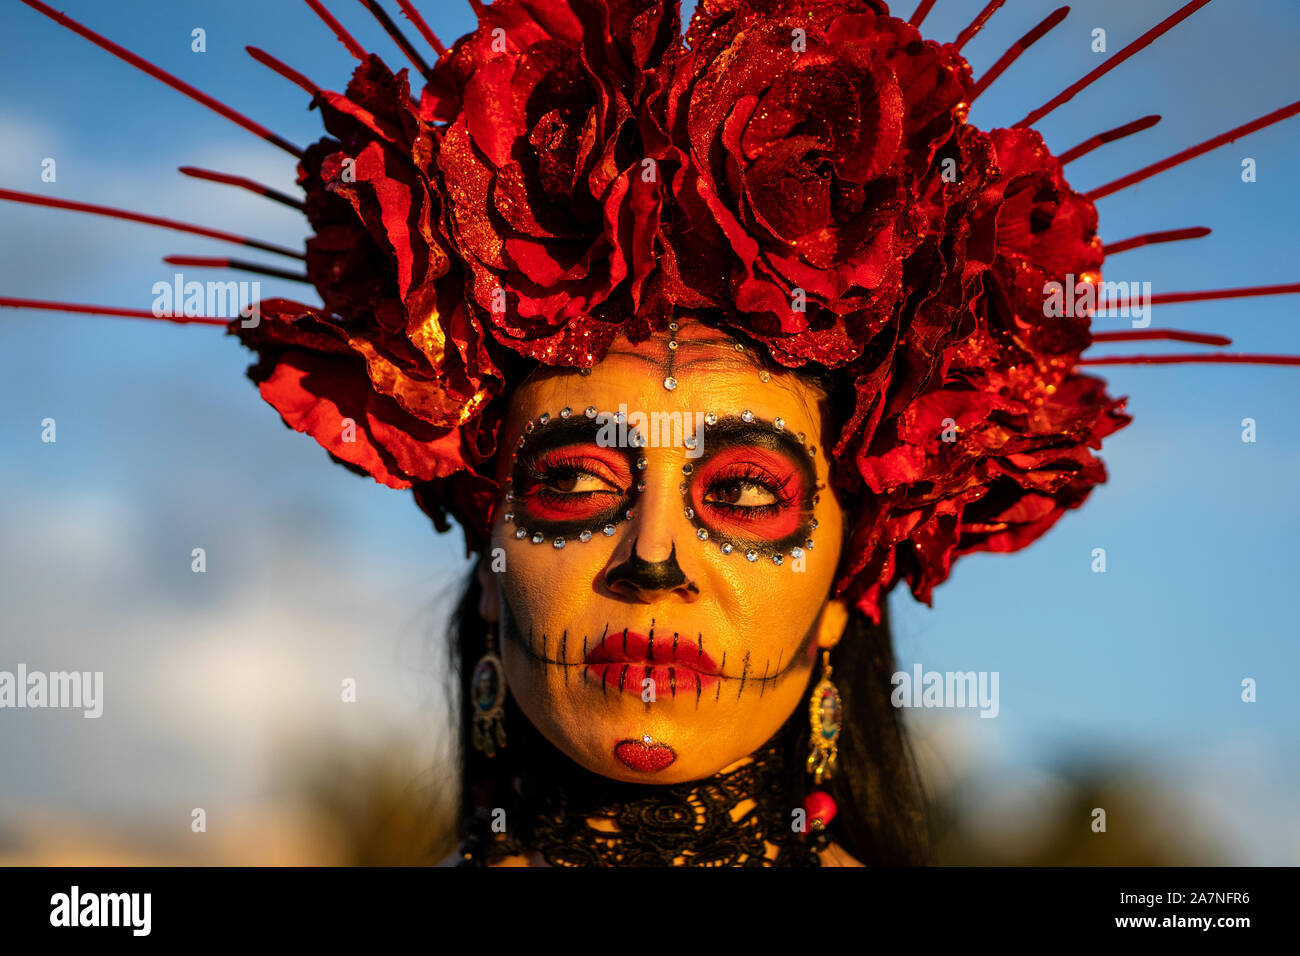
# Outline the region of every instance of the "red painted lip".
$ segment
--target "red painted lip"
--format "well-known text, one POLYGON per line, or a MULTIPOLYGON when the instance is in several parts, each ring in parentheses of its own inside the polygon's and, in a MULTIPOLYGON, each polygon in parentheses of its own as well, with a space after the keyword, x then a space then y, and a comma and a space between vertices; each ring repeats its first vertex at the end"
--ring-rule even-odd
POLYGON ((642 772, 657 772, 672 764, 676 758, 676 753, 668 745, 646 741, 644 738, 640 740, 634 739, 625 739, 616 744, 614 749, 615 757, 631 769, 642 772))
POLYGON ((638 697, 642 696, 645 678, 653 679, 656 699, 686 695, 697 695, 713 687, 721 677, 716 663, 701 648, 698 642, 684 636, 664 638, 658 635, 653 638, 626 630, 608 634, 600 643, 588 651, 584 661, 595 677, 608 688, 638 697))

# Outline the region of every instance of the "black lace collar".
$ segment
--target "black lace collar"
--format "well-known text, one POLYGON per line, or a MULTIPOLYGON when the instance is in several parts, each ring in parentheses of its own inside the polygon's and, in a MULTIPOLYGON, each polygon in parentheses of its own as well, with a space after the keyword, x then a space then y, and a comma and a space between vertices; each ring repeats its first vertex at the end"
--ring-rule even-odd
POLYGON ((535 850, 552 866, 820 866, 819 851, 825 849, 826 835, 795 833, 783 728, 745 764, 728 773, 680 784, 653 786, 620 782, 588 772, 558 751, 524 720, 515 724, 508 748, 494 759, 503 774, 479 787, 481 798, 466 826, 467 835, 460 846, 461 866, 483 866, 535 850), (748 799, 753 805, 734 820, 733 811, 748 799), (607 829, 592 825, 599 820, 607 829))

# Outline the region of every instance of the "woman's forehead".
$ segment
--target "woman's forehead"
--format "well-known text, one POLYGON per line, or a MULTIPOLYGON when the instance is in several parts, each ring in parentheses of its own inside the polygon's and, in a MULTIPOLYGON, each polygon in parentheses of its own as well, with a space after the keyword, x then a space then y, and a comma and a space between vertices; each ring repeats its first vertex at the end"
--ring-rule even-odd
POLYGON ((521 399, 529 405, 550 400, 557 394, 594 397, 608 402, 616 400, 668 407, 696 403, 708 398, 725 405, 741 403, 748 395, 757 403, 777 408, 787 408, 792 402, 809 406, 815 392, 795 374, 774 364, 753 345, 725 331, 686 317, 640 341, 631 341, 622 335, 612 343, 603 360, 589 370, 540 368, 521 399))

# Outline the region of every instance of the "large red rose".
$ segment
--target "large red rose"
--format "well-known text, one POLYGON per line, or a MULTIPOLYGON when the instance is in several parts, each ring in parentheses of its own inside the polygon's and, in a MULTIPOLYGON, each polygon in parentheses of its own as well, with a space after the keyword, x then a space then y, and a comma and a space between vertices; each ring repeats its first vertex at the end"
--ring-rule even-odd
POLYGON ((951 137, 969 89, 969 69, 960 57, 922 39, 911 26, 887 15, 883 4, 849 0, 779 3, 761 2, 702 2, 686 40, 693 50, 679 61, 665 101, 670 140, 664 155, 676 161, 665 267, 675 281, 670 287, 678 300, 739 313, 735 321, 769 344, 778 360, 797 365, 809 358, 835 366, 857 357, 867 341, 895 319, 904 296, 905 262, 945 219, 917 202, 930 180, 945 181, 935 153, 951 137))
POLYGON ((478 30, 460 40, 438 67, 421 105, 424 116, 448 122, 438 159, 451 207, 453 231, 470 274, 470 293, 478 307, 490 314, 495 332, 514 349, 549 363, 589 366, 600 358, 623 322, 644 307, 647 280, 654 266, 660 202, 660 177, 642 142, 647 100, 656 88, 659 63, 674 53, 679 32, 677 3, 651 0, 633 3, 587 0, 502 0, 481 10, 478 30), (581 316, 581 328, 566 327, 581 316))

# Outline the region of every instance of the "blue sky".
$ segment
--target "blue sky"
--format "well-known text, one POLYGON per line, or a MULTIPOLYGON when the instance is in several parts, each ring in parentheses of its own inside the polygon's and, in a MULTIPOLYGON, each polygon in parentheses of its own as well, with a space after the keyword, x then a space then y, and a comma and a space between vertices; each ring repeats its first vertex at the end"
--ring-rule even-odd
MULTIPOLYGON (((0 570, 0 666, 105 668, 124 701, 96 726, 60 715, 0 714, 0 773, 0 807, 150 805, 205 788, 230 800, 253 799, 269 754, 257 734, 347 735, 353 723, 401 729, 428 715, 438 617, 465 564, 459 534, 437 537, 408 497, 336 468, 311 440, 288 431, 243 376, 249 354, 218 329, 7 310, 0 317, 0 570), (339 673, 366 673, 378 689, 361 721, 326 703, 339 673), (284 693, 279 708, 248 703, 266 691, 244 681, 260 667, 284 693), (210 572, 191 574, 189 552, 205 546, 210 572), (58 442, 40 442, 40 421, 57 420, 58 442)), ((950 759, 1011 788, 1018 775, 1097 755, 1137 759, 1231 835, 1240 862, 1300 862, 1300 833, 1289 797, 1300 788, 1300 701, 1289 683, 1300 670, 1298 368, 1189 366, 1100 368, 1136 420, 1104 445, 1110 481, 1024 554, 966 556, 927 609, 900 592, 893 603, 900 665, 1001 673, 999 718, 944 714, 950 759), (1108 572, 1089 571, 1094 547, 1107 549, 1108 572), (1258 702, 1239 701, 1244 677, 1258 681, 1258 702), (1257 442, 1239 439, 1245 417, 1257 421, 1257 442)), ((186 163, 232 172, 293 192, 294 160, 14 1, 0 8, 0 181, 5 187, 133 208, 300 246, 306 225, 292 209, 176 173, 186 163), (43 158, 57 160, 57 182, 40 182, 43 158)), ((1300 94, 1300 7, 1286 0, 1219 0, 1038 124, 1054 151, 1151 112, 1164 115, 1157 128, 1100 149, 1067 168, 1075 187, 1088 189, 1290 102, 1300 94)), ((1128 252, 1107 265, 1107 279, 1152 282, 1154 292, 1295 281, 1297 118, 1099 202, 1103 239, 1200 224, 1215 229, 1209 238, 1128 252), (1241 182, 1242 158, 1256 159, 1258 182, 1241 182)), ((321 135, 302 93, 246 56, 244 44, 261 45, 325 87, 343 88, 353 60, 303 4, 289 0, 66 2, 59 8, 302 145, 321 135), (190 51, 193 28, 207 31, 207 53, 190 51)), ((231 254, 223 244, 129 224, 4 204, 0 294, 149 308, 152 283, 172 277, 164 254, 231 254)), ((1100 27, 1112 52, 1176 9, 1175 1, 1080 0, 1063 24, 1031 50, 975 104, 969 120, 984 128, 1011 124, 1102 60, 1089 46, 1100 27)), ((1225 333, 1241 351, 1300 354, 1294 297, 1158 307, 1153 325, 1225 333)), ((1055 3, 1010 2, 966 49, 977 76, 1055 3)), ((356 3, 330 4, 364 46, 400 66, 400 54, 356 3)), ((983 0, 940 0, 922 32, 948 40, 983 6, 983 0)), ((447 44, 472 25, 469 4, 420 4, 447 44)), ((303 298, 304 287, 265 279, 262 294, 303 298)))

